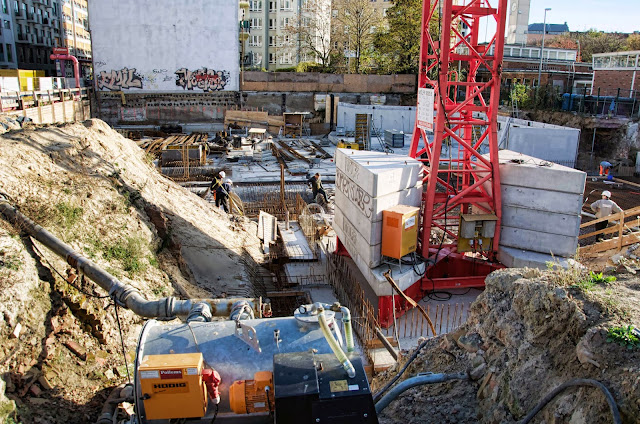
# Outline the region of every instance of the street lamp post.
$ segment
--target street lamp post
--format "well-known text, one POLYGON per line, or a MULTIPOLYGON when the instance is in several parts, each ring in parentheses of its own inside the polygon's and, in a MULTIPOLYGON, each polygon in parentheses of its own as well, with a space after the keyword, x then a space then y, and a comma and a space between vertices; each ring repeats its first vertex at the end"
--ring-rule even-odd
POLYGON ((546 31, 546 17, 547 11, 551 11, 551 8, 545 8, 544 15, 542 40, 541 44, 540 59, 538 77, 538 87, 540 87, 541 83, 541 76, 543 60, 544 44, 545 37, 546 31))

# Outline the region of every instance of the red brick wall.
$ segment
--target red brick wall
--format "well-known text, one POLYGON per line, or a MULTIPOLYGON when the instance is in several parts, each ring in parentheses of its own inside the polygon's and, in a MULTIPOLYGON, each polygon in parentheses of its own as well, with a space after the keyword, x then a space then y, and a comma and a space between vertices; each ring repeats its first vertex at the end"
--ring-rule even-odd
MULTIPOLYGON (((605 95, 616 96, 618 87, 621 89, 620 96, 629 96, 634 70, 595 70, 594 73, 593 94, 598 95, 598 88, 600 88, 600 95, 605 95)), ((640 90, 640 71, 636 71, 634 90, 640 90)))

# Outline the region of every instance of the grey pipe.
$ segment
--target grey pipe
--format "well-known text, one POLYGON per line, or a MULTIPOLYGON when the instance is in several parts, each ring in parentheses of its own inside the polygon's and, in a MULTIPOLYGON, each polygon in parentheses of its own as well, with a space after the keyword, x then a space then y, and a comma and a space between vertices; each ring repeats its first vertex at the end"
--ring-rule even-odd
POLYGON ((394 400, 405 391, 416 386, 443 382, 456 379, 467 380, 469 376, 465 373, 449 374, 435 374, 429 373, 425 375, 420 375, 408 379, 399 384, 392 389, 381 399, 375 404, 376 413, 379 414, 394 400))
POLYGON ((24 231, 58 255, 66 260, 69 265, 83 273, 87 277, 109 293, 109 296, 125 307, 142 317, 149 318, 172 318, 178 316, 187 316, 196 305, 200 304, 199 309, 206 303, 210 308, 213 316, 229 316, 233 303, 243 300, 247 300, 255 311, 260 315, 261 303, 260 299, 227 298, 223 299, 191 299, 181 300, 170 296, 162 299, 150 301, 144 298, 137 289, 130 285, 123 283, 91 261, 78 253, 51 233, 31 220, 16 209, 4 196, 0 195, 0 212, 9 223, 24 231))

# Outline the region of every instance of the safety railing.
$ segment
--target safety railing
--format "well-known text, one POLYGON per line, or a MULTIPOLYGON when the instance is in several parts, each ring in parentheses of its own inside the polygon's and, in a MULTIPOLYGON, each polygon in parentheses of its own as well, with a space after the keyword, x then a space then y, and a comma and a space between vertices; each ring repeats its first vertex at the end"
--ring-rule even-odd
POLYGON ((0 112, 6 112, 18 110, 22 110, 34 107, 43 106, 66 101, 77 100, 89 100, 88 88, 74 88, 72 89, 59 89, 31 91, 0 91, 0 112))
POLYGON ((606 217, 593 220, 584 223, 580 225, 581 232, 584 229, 606 221, 613 224, 606 227, 606 228, 582 234, 577 238, 581 240, 597 237, 591 244, 580 247, 579 252, 580 255, 587 255, 601 252, 613 249, 620 250, 624 247, 635 243, 640 242, 640 207, 636 207, 606 217), (605 237, 603 240, 599 240, 599 236, 605 237))

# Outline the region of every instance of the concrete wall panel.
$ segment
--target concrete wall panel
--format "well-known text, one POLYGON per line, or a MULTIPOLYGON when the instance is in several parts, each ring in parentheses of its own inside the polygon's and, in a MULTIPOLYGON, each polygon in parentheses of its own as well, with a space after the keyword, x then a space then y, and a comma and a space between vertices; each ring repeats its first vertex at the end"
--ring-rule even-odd
POLYGON ((501 229, 500 246, 504 246, 536 252, 555 255, 563 257, 570 257, 574 255, 576 250, 578 241, 577 236, 573 237, 515 228, 502 226, 501 229))
POLYGON ((92 47, 96 82, 100 91, 151 92, 201 92, 234 91, 239 89, 238 3, 221 0, 191 0, 187 2, 178 2, 171 0, 138 0, 134 2, 123 0, 89 1, 89 13, 92 36, 92 47))
POLYGON ((505 226, 568 236, 575 237, 579 232, 579 228, 581 221, 581 216, 577 214, 571 215, 556 213, 551 213, 527 208, 523 208, 511 205, 504 205, 508 207, 503 207, 502 224, 505 226))
MULTIPOLYGON (((372 124, 379 129, 394 129, 408 133, 412 133, 414 129, 416 111, 415 107, 376 105, 352 104, 341 101, 338 105, 337 122, 337 126, 345 128, 346 131, 355 131, 355 114, 372 114, 372 124)), ((339 100, 351 101, 342 96, 339 100)), ((354 103, 361 103, 358 100, 354 103)))
POLYGON ((356 229, 365 240, 371 244, 380 244, 382 236, 382 211, 397 205, 420 206, 422 195, 422 186, 407 189, 376 198, 352 199, 340 190, 336 190, 335 197, 335 204, 344 212, 356 229), (366 203, 362 202, 365 199, 370 201, 366 203))

